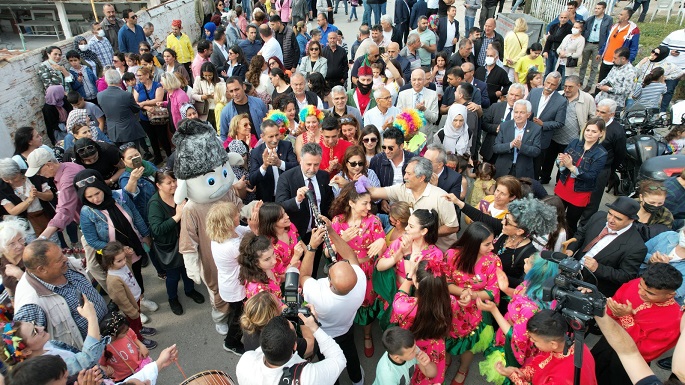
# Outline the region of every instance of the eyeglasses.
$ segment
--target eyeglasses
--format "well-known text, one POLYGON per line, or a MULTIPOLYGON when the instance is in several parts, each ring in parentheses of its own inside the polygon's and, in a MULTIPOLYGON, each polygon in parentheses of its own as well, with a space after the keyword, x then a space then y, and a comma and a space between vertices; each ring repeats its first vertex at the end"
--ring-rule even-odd
POLYGON ((342 124, 346 124, 351 123, 353 122, 353 118, 340 118, 339 121, 342 124))
POLYGON ((32 324, 33 328, 31 333, 31 337, 35 337, 36 336, 38 332, 37 329, 35 320, 30 322, 32 324))
POLYGON ((393 146, 387 146, 383 145, 381 146, 383 150, 393 151, 396 148, 393 146))
POLYGON ((317 47, 313 47, 308 50, 310 51, 319 51, 319 48, 317 47))
POLYGON ((511 221, 508 216, 504 216, 503 220, 503 224, 506 225, 511 226, 517 228, 519 227, 511 221))
POLYGON ((353 167, 361 167, 365 165, 365 162, 361 161, 357 162, 348 161, 348 164, 353 167))
POLYGON ((82 156, 96 151, 96 149, 94 145, 87 145, 87 146, 80 148, 76 150, 77 154, 81 155, 82 156))
POLYGON ((86 178, 76 182, 75 184, 78 188, 82 188, 89 184, 91 184, 95 182, 96 181, 96 177, 93 175, 86 178))
POLYGON ((5 246, 9 249, 9 248, 16 249, 22 247, 26 245, 26 242, 24 238, 20 238, 15 241, 9 243, 5 246))
POLYGON ((377 142, 377 138, 373 137, 369 138, 363 138, 363 142, 366 143, 375 143, 377 142))

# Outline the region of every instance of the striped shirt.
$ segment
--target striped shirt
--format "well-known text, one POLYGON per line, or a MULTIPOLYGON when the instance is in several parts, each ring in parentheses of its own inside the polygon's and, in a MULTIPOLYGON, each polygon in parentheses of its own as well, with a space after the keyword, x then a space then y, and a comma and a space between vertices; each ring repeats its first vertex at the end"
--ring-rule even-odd
POLYGON ((665 83, 656 82, 652 82, 644 88, 639 84, 632 96, 635 101, 643 105, 647 108, 659 108, 661 103, 662 95, 667 92, 667 87, 665 83))
POLYGON ((114 52, 111 44, 105 37, 99 40, 94 35, 89 41, 90 45, 90 49, 95 52, 99 60, 103 66, 112 65, 112 63, 114 52))

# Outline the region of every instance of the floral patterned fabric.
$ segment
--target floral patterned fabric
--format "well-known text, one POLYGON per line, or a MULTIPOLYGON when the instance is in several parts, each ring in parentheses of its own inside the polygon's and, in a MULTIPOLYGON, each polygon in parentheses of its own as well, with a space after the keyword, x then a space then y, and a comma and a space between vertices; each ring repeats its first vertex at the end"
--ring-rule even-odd
POLYGON ((294 224, 291 223, 290 229, 288 231, 288 243, 275 238, 273 245, 274 249, 274 254, 277 260, 276 265, 273 270, 274 274, 278 276, 283 276, 287 269, 294 254, 294 248, 300 240, 298 232, 294 224))
POLYGON ((271 293, 280 300, 282 297, 280 286, 280 280, 277 276, 275 281, 270 279, 268 283, 256 282, 247 282, 245 286, 246 292, 246 300, 257 294, 263 291, 266 291, 271 293))
MULTIPOLYGON (((422 251, 423 260, 436 260, 443 261, 443 252, 434 245, 430 245, 427 249, 423 250, 422 251)), ((383 258, 392 258, 394 253, 401 247, 401 238, 397 238, 396 240, 392 242, 383 255, 383 258)), ((406 272, 403 261, 400 261, 401 263, 396 264, 395 267, 396 274, 398 278, 397 283, 398 288, 405 279, 406 275, 406 272)))
MULTIPOLYGON (((526 326, 529 319, 540 310, 538 304, 534 301, 528 298, 526 294, 528 283, 525 281, 516 288, 508 305, 508 311, 504 318, 512 325, 511 332, 510 345, 505 347, 505 349, 510 349, 519 365, 523 365, 525 359, 534 356, 539 352, 527 335, 526 326)), ((496 335, 496 345, 505 345, 505 341, 506 337, 500 328, 496 335)), ((508 366, 514 366, 514 363, 508 363, 508 366)))

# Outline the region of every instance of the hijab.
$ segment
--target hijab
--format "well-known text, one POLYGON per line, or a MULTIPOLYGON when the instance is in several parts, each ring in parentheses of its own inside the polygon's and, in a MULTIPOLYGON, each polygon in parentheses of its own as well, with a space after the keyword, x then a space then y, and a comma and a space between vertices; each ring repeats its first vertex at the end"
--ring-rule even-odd
POLYGON ((455 150, 460 138, 466 135, 467 139, 468 137, 467 109, 464 105, 458 104, 454 104, 449 108, 443 131, 445 136, 443 142, 444 148, 448 150, 453 149, 455 150), (464 125, 459 129, 453 127, 453 120, 457 115, 461 115, 464 119, 464 125))
POLYGON ((63 108, 64 102, 64 97, 65 95, 63 86, 59 85, 51 85, 46 89, 45 98, 45 103, 52 106, 56 107, 59 114, 59 118, 60 122, 66 122, 68 116, 67 111, 63 108))
MULTIPOLYGON (((134 229, 132 224, 117 205, 112 195, 112 191, 109 186, 105 183, 103 178, 97 170, 86 169, 79 172, 74 178, 74 187, 82 204, 95 210, 103 211, 107 211, 114 226, 115 239, 124 245, 132 248, 137 255, 143 256, 145 252, 137 233, 134 229), (92 203, 85 198, 86 189, 90 187, 96 188, 103 192, 104 198, 102 202, 97 205, 92 203)), ((127 197, 123 191, 123 198, 127 197)))
MULTIPOLYGON (((89 146, 93 146, 98 155, 102 156, 102 151, 99 145, 93 140, 89 138, 82 138, 74 141, 74 158, 78 164, 84 165, 83 162, 83 157, 77 151, 81 149, 89 146)), ((86 158, 91 156, 94 154, 92 153, 85 155, 86 158)))
POLYGON ((96 76, 101 72, 102 66, 101 62, 97 56, 97 54, 90 49, 90 45, 84 36, 76 36, 74 39, 74 49, 80 53, 81 58, 85 60, 90 61, 96 64, 96 68, 94 70, 96 76), (81 42, 86 42, 88 49, 85 51, 81 51, 79 47, 81 42))
POLYGON ((651 61, 655 63, 658 63, 666 59, 670 53, 670 52, 669 48, 664 45, 661 45, 655 49, 659 49, 659 53, 657 55, 655 61, 650 58, 650 62, 651 61))
POLYGON ((88 118, 88 114, 86 109, 75 108, 70 112, 66 121, 66 128, 68 132, 71 132, 73 127, 77 125, 80 127, 88 125, 89 127, 88 118))
POLYGON ((203 35, 207 41, 213 41, 216 28, 216 24, 210 21, 204 25, 204 30, 206 30, 210 32, 210 35, 208 36, 205 34, 203 35))
POLYGON ((188 109, 195 109, 194 105, 190 103, 186 103, 180 106, 180 114, 182 119, 186 119, 187 117, 187 113, 188 109))

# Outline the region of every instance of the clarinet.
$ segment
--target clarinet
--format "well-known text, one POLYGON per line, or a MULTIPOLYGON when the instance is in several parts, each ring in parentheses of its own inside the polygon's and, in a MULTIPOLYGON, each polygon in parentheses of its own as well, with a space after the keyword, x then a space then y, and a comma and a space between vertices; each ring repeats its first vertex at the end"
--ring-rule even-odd
MULTIPOLYGON (((324 247, 327 252, 333 263, 337 262, 336 253, 332 247, 330 239, 325 222, 319 218, 320 214, 313 191, 309 189, 305 194, 308 200, 311 211, 311 215, 313 216, 316 227, 323 227, 324 231, 323 237, 324 243, 324 247)), ((324 267, 324 271, 327 275, 330 264, 324 267)))

